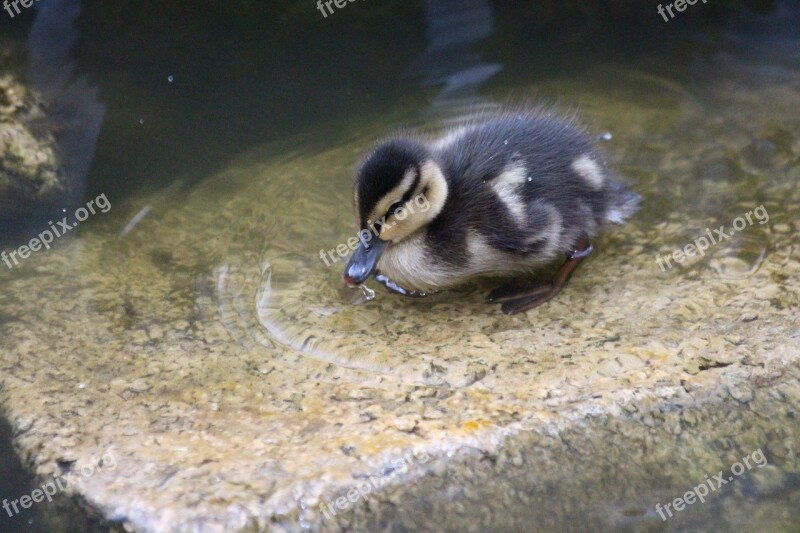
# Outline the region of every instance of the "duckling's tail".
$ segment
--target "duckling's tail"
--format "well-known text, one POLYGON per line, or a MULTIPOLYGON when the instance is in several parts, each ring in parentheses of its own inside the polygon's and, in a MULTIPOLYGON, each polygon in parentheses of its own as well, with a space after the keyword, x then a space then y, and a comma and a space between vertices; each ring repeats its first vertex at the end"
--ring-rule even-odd
POLYGON ((610 179, 609 184, 609 202, 605 217, 607 221, 612 223, 621 224, 638 211, 641 206, 642 198, 639 194, 629 190, 621 183, 610 179))

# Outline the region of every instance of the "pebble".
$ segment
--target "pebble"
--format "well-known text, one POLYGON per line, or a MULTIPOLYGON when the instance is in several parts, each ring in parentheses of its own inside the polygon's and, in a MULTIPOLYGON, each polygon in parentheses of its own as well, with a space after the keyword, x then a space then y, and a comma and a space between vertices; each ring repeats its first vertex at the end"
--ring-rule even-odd
POLYGON ((164 333, 162 328, 157 325, 152 325, 149 331, 149 338, 152 340, 159 340, 164 337, 164 333))
POLYGON ((790 228, 789 224, 784 223, 780 223, 772 226, 773 231, 777 233, 789 233, 791 230, 791 226, 790 228))
POLYGON ((738 401, 742 403, 749 403, 753 398, 753 394, 752 390, 748 387, 730 387, 729 390, 732 397, 738 401))
POLYGON ((426 408, 423 413, 423 419, 432 420, 437 420, 443 418, 444 414, 441 410, 436 409, 432 408, 426 408))
POLYGON ((774 284, 771 284, 764 287, 757 289, 754 293, 755 298, 761 300, 769 300, 775 297, 779 294, 779 290, 778 286, 774 284))
POLYGON ((142 330, 136 330, 131 333, 132 343, 139 345, 147 344, 149 341, 149 337, 146 331, 142 330))
POLYGON ((407 416, 405 417, 399 417, 395 418, 390 422, 390 426, 402 432, 409 432, 413 431, 417 424, 417 419, 413 416, 407 416))
POLYGON ((759 468, 758 464, 751 459, 751 464, 754 464, 755 470, 750 471, 749 478, 750 483, 749 488, 757 495, 761 497, 766 497, 779 494, 789 485, 789 475, 774 465, 765 465, 759 468))

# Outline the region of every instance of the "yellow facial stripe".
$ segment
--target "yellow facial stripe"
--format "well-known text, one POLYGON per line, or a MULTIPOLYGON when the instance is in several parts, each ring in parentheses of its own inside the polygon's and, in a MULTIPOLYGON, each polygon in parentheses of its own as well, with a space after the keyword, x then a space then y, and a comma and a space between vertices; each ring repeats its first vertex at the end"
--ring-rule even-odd
POLYGON ((389 208, 393 204, 401 199, 411 186, 416 177, 416 169, 409 169, 406 173, 401 183, 388 192, 376 205, 370 215, 370 220, 374 222, 381 219, 387 212, 389 208))

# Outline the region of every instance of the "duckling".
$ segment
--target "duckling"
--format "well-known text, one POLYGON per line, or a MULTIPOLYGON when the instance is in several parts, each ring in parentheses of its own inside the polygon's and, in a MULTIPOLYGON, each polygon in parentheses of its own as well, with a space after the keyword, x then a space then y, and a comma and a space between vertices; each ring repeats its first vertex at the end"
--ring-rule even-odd
POLYGON ((503 313, 512 314, 532 309, 552 299, 560 292, 580 263, 592 252, 591 239, 610 223, 621 224, 639 209, 640 198, 614 178, 594 147, 585 129, 572 118, 562 118, 545 108, 500 112, 480 122, 469 122, 432 141, 408 136, 392 138, 379 145, 363 161, 355 177, 355 203, 360 229, 360 243, 345 268, 344 279, 351 288, 361 285, 372 275, 394 292, 413 295, 456 287, 479 276, 517 277, 566 257, 555 276, 545 284, 525 286, 504 285, 488 294, 487 302, 500 303, 503 313))

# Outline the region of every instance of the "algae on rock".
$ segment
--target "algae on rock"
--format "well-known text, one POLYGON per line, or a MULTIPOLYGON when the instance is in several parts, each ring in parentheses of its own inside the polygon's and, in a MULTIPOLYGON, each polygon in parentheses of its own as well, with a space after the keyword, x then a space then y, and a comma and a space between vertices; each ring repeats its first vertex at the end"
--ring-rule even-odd
POLYGON ((66 190, 56 150, 56 142, 47 124, 44 107, 33 92, 24 86, 13 74, 0 74, 0 210, 8 212, 14 210, 18 201, 29 202, 48 202, 57 194, 66 190))

